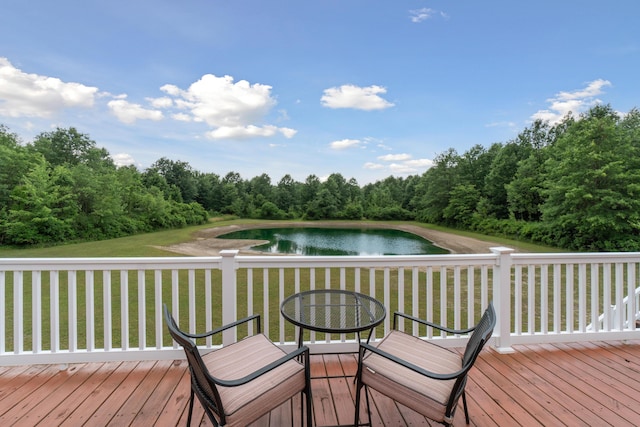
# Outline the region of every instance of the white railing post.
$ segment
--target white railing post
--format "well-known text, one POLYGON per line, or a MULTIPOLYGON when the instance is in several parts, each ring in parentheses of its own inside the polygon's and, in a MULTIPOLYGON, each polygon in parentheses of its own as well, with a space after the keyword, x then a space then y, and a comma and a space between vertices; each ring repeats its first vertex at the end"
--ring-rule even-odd
POLYGON ((514 352, 512 347, 510 338, 511 334, 511 265, 512 267, 511 253, 515 250, 505 247, 494 247, 489 249, 498 256, 493 278, 493 301, 497 316, 496 332, 496 350, 500 353, 506 354, 514 352))
MULTIPOLYGON (((221 264, 222 276, 222 323, 223 325, 237 321, 237 293, 236 258, 239 250, 221 250, 220 254, 222 258, 221 264)), ((236 328, 232 328, 223 332, 222 338, 223 342, 223 346, 231 344, 237 341, 236 328)), ((267 328, 268 324, 263 326, 267 328)))

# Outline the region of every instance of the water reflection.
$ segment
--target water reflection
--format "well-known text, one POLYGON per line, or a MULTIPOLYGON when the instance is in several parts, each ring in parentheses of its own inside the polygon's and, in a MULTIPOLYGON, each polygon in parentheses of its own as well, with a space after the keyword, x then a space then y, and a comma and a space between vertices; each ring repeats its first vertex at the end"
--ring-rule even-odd
POLYGON ((359 255, 363 256, 382 255, 398 255, 443 254, 449 251, 434 245, 429 241, 419 236, 405 231, 389 229, 353 228, 294 228, 271 228, 242 230, 219 236, 219 238, 236 239, 267 240, 268 243, 251 248, 263 252, 308 255, 359 255))

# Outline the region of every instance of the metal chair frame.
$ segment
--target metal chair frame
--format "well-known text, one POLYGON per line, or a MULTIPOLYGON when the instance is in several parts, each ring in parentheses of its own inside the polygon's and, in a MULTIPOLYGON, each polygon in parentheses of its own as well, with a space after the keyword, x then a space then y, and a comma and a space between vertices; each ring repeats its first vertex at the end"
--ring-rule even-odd
POLYGON ((455 372, 444 374, 431 372, 399 358, 368 343, 359 343, 359 354, 358 369, 356 379, 355 425, 367 425, 371 425, 368 385, 362 383, 362 374, 363 360, 367 351, 377 354, 426 377, 438 380, 456 380, 448 400, 445 411, 445 425, 451 425, 457 406, 458 399, 462 397, 466 423, 470 424, 465 391, 466 380, 468 372, 473 366, 477 357, 485 344, 490 339, 496 324, 496 314, 492 303, 490 302, 481 319, 475 326, 467 329, 457 330, 440 325, 400 312, 394 312, 393 329, 397 331, 397 318, 401 317, 420 324, 453 334, 461 335, 472 333, 468 341, 462 357, 462 368, 455 372), (359 406, 361 389, 364 385, 365 390, 367 410, 369 417, 369 423, 359 424, 359 406))
POLYGON ((233 380, 225 380, 213 377, 210 373, 201 357, 200 352, 194 340, 210 337, 223 331, 252 321, 256 322, 257 333, 261 334, 261 322, 259 313, 249 316, 205 333, 193 334, 180 330, 168 309, 164 303, 164 316, 171 336, 184 350, 188 360, 191 382, 191 386, 187 426, 191 426, 191 422, 194 399, 194 395, 198 397, 208 417, 215 426, 226 426, 226 416, 223 403, 218 390, 218 386, 225 387, 233 387, 247 384, 264 374, 278 367, 291 360, 303 360, 305 376, 305 388, 302 392, 306 397, 306 405, 301 405, 301 417, 304 421, 304 411, 306 406, 307 418, 307 427, 312 425, 311 389, 310 380, 309 347, 303 346, 271 363, 241 378, 233 380))

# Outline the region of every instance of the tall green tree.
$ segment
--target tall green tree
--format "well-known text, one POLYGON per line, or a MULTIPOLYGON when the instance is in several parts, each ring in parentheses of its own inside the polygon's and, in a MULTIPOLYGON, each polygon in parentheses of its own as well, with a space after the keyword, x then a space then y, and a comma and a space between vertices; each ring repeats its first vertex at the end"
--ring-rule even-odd
POLYGON ((511 181, 505 185, 507 194, 507 202, 509 210, 509 215, 518 220, 537 221, 541 220, 541 207, 544 201, 543 191, 544 181, 544 165, 549 155, 547 147, 553 146, 558 136, 566 129, 568 124, 574 120, 569 116, 561 124, 551 127, 548 123, 538 120, 519 134, 517 140, 519 144, 528 147, 529 155, 518 162, 516 172, 511 181))
POLYGON ((8 212, 6 221, 2 230, 7 244, 14 245, 30 245, 48 243, 58 243, 75 237, 75 232, 73 226, 73 215, 68 212, 73 211, 73 204, 68 193, 61 191, 45 162, 43 161, 23 177, 22 183, 14 188, 11 195, 13 202, 8 212))
POLYGON ((174 161, 164 157, 155 162, 148 170, 148 174, 155 172, 164 177, 169 186, 175 186, 179 191, 181 197, 178 201, 182 201, 186 203, 190 203, 196 200, 197 194, 197 184, 193 169, 187 162, 179 161, 174 161))
POLYGON ((629 137, 616 112, 609 106, 596 106, 573 123, 552 147, 550 159, 546 161, 546 191, 548 196, 542 208, 543 218, 552 231, 551 239, 559 246, 583 250, 640 250, 640 171, 637 167, 637 161, 628 161, 640 157, 636 141, 629 137))
POLYGON ((417 210, 417 219, 424 222, 433 223, 445 223, 444 211, 448 205, 452 189, 459 183, 459 176, 456 169, 460 161, 460 157, 455 149, 451 148, 445 152, 438 155, 434 160, 434 166, 432 167, 423 174, 416 188, 416 195, 413 203, 417 210))
POLYGON ((33 150, 43 155, 51 167, 63 165, 73 166, 79 164, 87 164, 94 168, 101 166, 106 166, 113 167, 113 163, 105 149, 97 147, 97 143, 87 135, 79 132, 74 127, 68 129, 58 128, 54 131, 40 133, 29 146, 33 150))

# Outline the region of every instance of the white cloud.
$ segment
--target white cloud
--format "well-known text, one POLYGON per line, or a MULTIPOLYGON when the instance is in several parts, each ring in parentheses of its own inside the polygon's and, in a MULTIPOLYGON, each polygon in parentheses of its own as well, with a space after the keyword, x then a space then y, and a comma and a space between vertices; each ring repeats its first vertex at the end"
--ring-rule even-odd
POLYGON ((449 15, 442 11, 438 11, 434 9, 428 8, 421 8, 419 9, 409 10, 409 16, 410 20, 414 23, 420 23, 424 21, 432 18, 435 16, 439 16, 447 21, 449 19, 449 15))
POLYGON ((196 118, 201 120, 214 127, 234 127, 250 125, 263 118, 276 103, 270 94, 271 86, 259 84, 250 84, 244 80, 234 83, 234 78, 230 76, 218 77, 207 73, 201 79, 194 83, 186 90, 181 90, 171 85, 166 85, 160 88, 170 95, 178 97, 178 106, 187 110, 196 118))
POLYGON ((415 23, 419 23, 426 20, 430 18, 435 14, 438 13, 434 10, 429 8, 423 8, 419 9, 411 10, 409 12, 411 21, 415 23))
POLYGON ((413 159, 410 154, 402 153, 404 154, 391 154, 378 157, 378 160, 385 162, 393 162, 387 165, 375 163, 367 163, 363 166, 367 169, 388 169, 392 174, 403 175, 418 174, 423 172, 433 166, 433 161, 429 159, 413 159))
POLYGON ((192 117, 187 114, 183 113, 176 113, 171 116, 174 120, 188 122, 192 121, 192 117))
POLYGON ((129 124, 131 124, 138 120, 146 119, 147 120, 158 121, 163 119, 163 113, 158 110, 152 110, 144 108, 140 104, 131 103, 123 99, 116 100, 112 100, 107 103, 108 106, 116 117, 122 122, 129 124))
POLYGON ((598 79, 591 82, 583 89, 570 92, 560 92, 553 97, 547 100, 550 104, 548 109, 539 110, 531 116, 531 120, 538 120, 547 121, 552 125, 560 122, 567 114, 571 112, 576 115, 587 110, 591 107, 601 102, 601 101, 595 97, 603 93, 603 88, 612 85, 608 80, 598 79))
POLYGON ((48 118, 64 109, 73 107, 92 108, 99 88, 72 82, 64 82, 57 78, 25 73, 12 65, 7 58, 0 57, 0 115, 12 117, 33 117, 48 118))
MULTIPOLYGON (((203 122, 214 128, 206 134, 210 139, 239 139, 255 137, 271 137, 279 134, 291 139, 297 132, 295 129, 259 124, 276 104, 275 100, 271 95, 271 86, 257 83, 251 84, 244 79, 234 83, 234 78, 230 76, 218 77, 211 74, 205 74, 197 81, 191 84, 188 89, 184 90, 172 84, 163 85, 160 90, 173 98, 166 98, 173 102, 168 107, 172 106, 181 111, 170 116, 177 120, 184 121, 203 122)), ((288 119, 286 112, 280 111, 281 119, 288 119)))
POLYGON ((368 162, 363 165, 364 169, 377 170, 384 169, 385 167, 383 164, 368 162))
POLYGON ((147 100, 150 104, 152 106, 155 108, 169 108, 173 105, 173 101, 171 98, 167 97, 161 97, 159 98, 147 98, 147 100))
POLYGON ((379 156, 378 158, 379 160, 388 161, 401 161, 411 159, 412 156, 409 154, 387 154, 389 155, 379 156))
POLYGON ((297 130, 289 128, 283 127, 281 128, 279 128, 279 132, 289 139, 296 135, 297 134, 297 130))
POLYGON ((118 153, 120 154, 111 155, 111 157, 115 165, 120 167, 121 166, 125 166, 132 165, 136 164, 134 159, 131 155, 124 153, 118 153))
POLYGON ((373 110, 379 110, 389 108, 395 105, 378 95, 387 93, 386 88, 380 86, 374 85, 367 87, 360 87, 352 85, 341 85, 343 86, 326 89, 321 99, 321 104, 326 107, 337 109, 338 108, 350 108, 364 110, 368 111, 373 110))
POLYGON ((430 159, 413 159, 405 162, 404 162, 407 166, 418 169, 427 169, 431 168, 434 164, 434 162, 430 159))
POLYGON ((341 150, 354 147, 358 147, 364 144, 363 143, 363 142, 359 140, 355 139, 341 139, 343 140, 339 140, 331 142, 330 145, 331 148, 337 150, 341 150))
POLYGON ((249 125, 247 126, 222 126, 207 133, 207 136, 212 139, 243 139, 255 137, 270 137, 279 133, 288 138, 292 138, 297 132, 296 130, 287 128, 279 128, 272 125, 268 125, 260 127, 253 125, 249 125))

